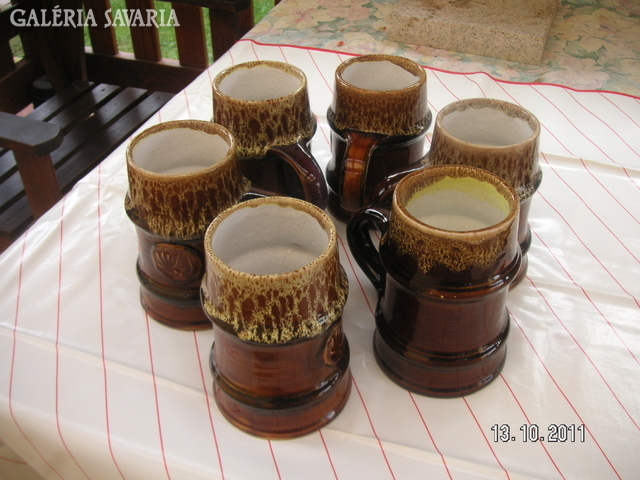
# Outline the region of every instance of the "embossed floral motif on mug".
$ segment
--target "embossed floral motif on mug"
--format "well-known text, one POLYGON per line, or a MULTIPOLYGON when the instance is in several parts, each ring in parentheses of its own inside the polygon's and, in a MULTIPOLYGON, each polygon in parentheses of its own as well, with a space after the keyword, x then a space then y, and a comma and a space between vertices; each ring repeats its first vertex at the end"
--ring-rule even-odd
POLYGON ((203 261, 198 252, 193 249, 186 246, 166 243, 158 243, 154 245, 152 255, 154 266, 162 275, 175 282, 187 284, 203 274, 203 261))

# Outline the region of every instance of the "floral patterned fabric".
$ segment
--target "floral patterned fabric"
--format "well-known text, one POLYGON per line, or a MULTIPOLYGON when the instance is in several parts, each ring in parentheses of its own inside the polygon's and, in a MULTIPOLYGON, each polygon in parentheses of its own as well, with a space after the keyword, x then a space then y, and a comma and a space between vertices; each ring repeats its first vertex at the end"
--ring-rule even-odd
POLYGON ((562 0, 552 25, 541 65, 533 65, 389 41, 386 32, 386 20, 398 0, 380 0, 376 2, 361 0, 285 0, 278 5, 248 34, 248 38, 267 44, 304 46, 355 54, 381 53, 405 56, 426 66, 451 72, 484 72, 498 80, 532 83, 545 83, 561 85, 579 90, 603 90, 640 97, 640 2, 636 0, 562 0))

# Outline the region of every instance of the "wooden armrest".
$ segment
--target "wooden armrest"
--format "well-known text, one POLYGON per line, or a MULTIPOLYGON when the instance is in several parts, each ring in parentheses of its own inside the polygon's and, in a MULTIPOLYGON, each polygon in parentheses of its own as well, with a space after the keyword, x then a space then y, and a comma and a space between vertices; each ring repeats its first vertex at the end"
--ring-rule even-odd
POLYGON ((36 120, 0 112, 0 145, 13 151, 19 173, 35 219, 39 217, 55 204, 62 196, 51 158, 50 153, 62 144, 63 138, 62 129, 57 125, 43 122, 36 120))
POLYGON ((63 138, 63 134, 61 128, 57 125, 14 115, 3 112, 0 112, 0 146, 7 148, 15 152, 20 152, 37 156, 42 156, 50 153, 61 145, 63 138))

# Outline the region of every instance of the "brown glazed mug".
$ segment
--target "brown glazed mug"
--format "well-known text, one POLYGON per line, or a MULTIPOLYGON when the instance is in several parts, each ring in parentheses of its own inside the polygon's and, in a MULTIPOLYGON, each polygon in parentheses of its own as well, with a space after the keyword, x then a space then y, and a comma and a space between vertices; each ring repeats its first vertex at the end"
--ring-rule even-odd
POLYGON ((327 203, 327 188, 323 173, 310 151, 310 143, 317 127, 317 122, 310 108, 306 77, 300 69, 290 64, 274 61, 254 61, 236 65, 225 70, 216 76, 213 83, 214 121, 228 128, 236 138, 241 170, 244 176, 250 180, 255 190, 271 194, 284 195, 304 199, 324 209, 327 203))
POLYGON ((390 55, 367 55, 349 59, 338 66, 335 73, 335 88, 332 102, 327 114, 331 135, 332 157, 327 167, 326 174, 329 187, 329 211, 342 221, 347 221, 353 212, 370 203, 370 196, 375 186, 391 172, 419 163, 424 154, 424 145, 427 129, 431 121, 431 113, 428 108, 426 74, 423 68, 411 60, 390 55))
MULTIPOLYGON (((539 147, 540 125, 538 120, 531 112, 513 103, 494 99, 482 98, 473 98, 457 101, 446 106, 437 114, 430 150, 422 163, 432 166, 450 164, 475 166, 491 171, 509 182, 515 189, 520 199, 519 233, 518 238, 523 256, 521 269, 511 286, 516 284, 525 276, 528 265, 527 255, 532 238, 528 220, 532 197, 539 187, 542 180, 542 172, 539 165, 539 147)), ((380 202, 389 197, 397 182, 406 175, 422 167, 418 166, 397 171, 390 175, 377 186, 372 197, 373 201, 380 202)))
POLYGON ((202 283, 202 304, 214 327, 214 342, 209 359, 214 379, 214 397, 221 411, 230 422, 248 433, 269 438, 288 438, 300 436, 320 428, 334 418, 344 407, 350 392, 349 347, 342 329, 342 311, 348 295, 348 280, 339 260, 336 229, 330 218, 319 208, 305 201, 288 197, 265 197, 238 204, 217 217, 207 231, 205 239, 206 273, 202 283))
POLYGON ((521 254, 517 239, 519 200, 513 188, 495 174, 474 167, 449 165, 425 168, 404 178, 394 191, 391 207, 364 207, 352 216, 347 229, 348 241, 355 259, 377 289, 379 297, 375 318, 374 352, 381 369, 395 382, 416 393, 439 397, 453 397, 469 394, 487 385, 502 369, 506 356, 506 341, 509 329, 509 316, 506 306, 508 288, 520 266, 521 254), (369 227, 377 227, 383 234, 377 251, 370 238, 369 227))
POLYGON ((428 165, 454 164, 475 166, 491 171, 506 180, 515 188, 520 200, 520 211, 518 240, 523 254, 522 267, 513 284, 518 283, 526 273, 528 265, 527 253, 530 247, 532 236, 528 222, 531 201, 542 180, 542 172, 539 165, 539 148, 540 124, 537 118, 529 111, 518 105, 509 102, 493 99, 477 98, 461 100, 448 105, 440 111, 436 119, 431 147, 427 161, 428 165))
POLYGON ((125 200, 125 211, 136 227, 139 244, 137 271, 141 286, 140 290, 141 302, 146 312, 154 319, 166 325, 183 330, 195 330, 211 328, 211 324, 201 308, 199 290, 205 267, 203 240, 207 227, 218 214, 239 201, 248 194, 249 182, 241 176, 238 166, 235 142, 228 130, 210 122, 195 120, 183 120, 161 123, 151 127, 133 138, 126 151, 129 187, 125 200))

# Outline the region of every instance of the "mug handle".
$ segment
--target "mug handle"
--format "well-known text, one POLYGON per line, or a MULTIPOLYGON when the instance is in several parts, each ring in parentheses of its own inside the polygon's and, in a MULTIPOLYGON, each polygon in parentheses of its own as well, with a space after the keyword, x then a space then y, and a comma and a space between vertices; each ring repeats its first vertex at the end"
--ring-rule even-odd
POLYGON ((371 226, 375 227, 383 236, 388 228, 390 211, 387 206, 379 205, 363 207, 353 213, 347 225, 347 237, 349 246, 353 256, 356 261, 365 274, 371 281, 380 296, 383 294, 385 285, 386 273, 380 254, 372 242, 369 230, 371 226))
POLYGON ((380 143, 389 136, 377 133, 363 132, 355 130, 349 130, 345 132, 346 148, 342 164, 340 196, 343 209, 349 212, 354 212, 363 206, 364 202, 365 183, 370 160, 374 150, 380 143))
POLYGON ((322 170, 313 156, 304 140, 300 139, 295 144, 271 147, 267 152, 266 156, 277 156, 287 162, 295 171, 302 185, 304 193, 305 200, 315 205, 324 210, 327 207, 328 197, 327 185, 322 170))
POLYGON ((370 200, 370 204, 390 204, 394 190, 401 180, 412 173, 427 168, 421 161, 416 164, 410 165, 397 170, 389 174, 378 183, 372 192, 370 200))

